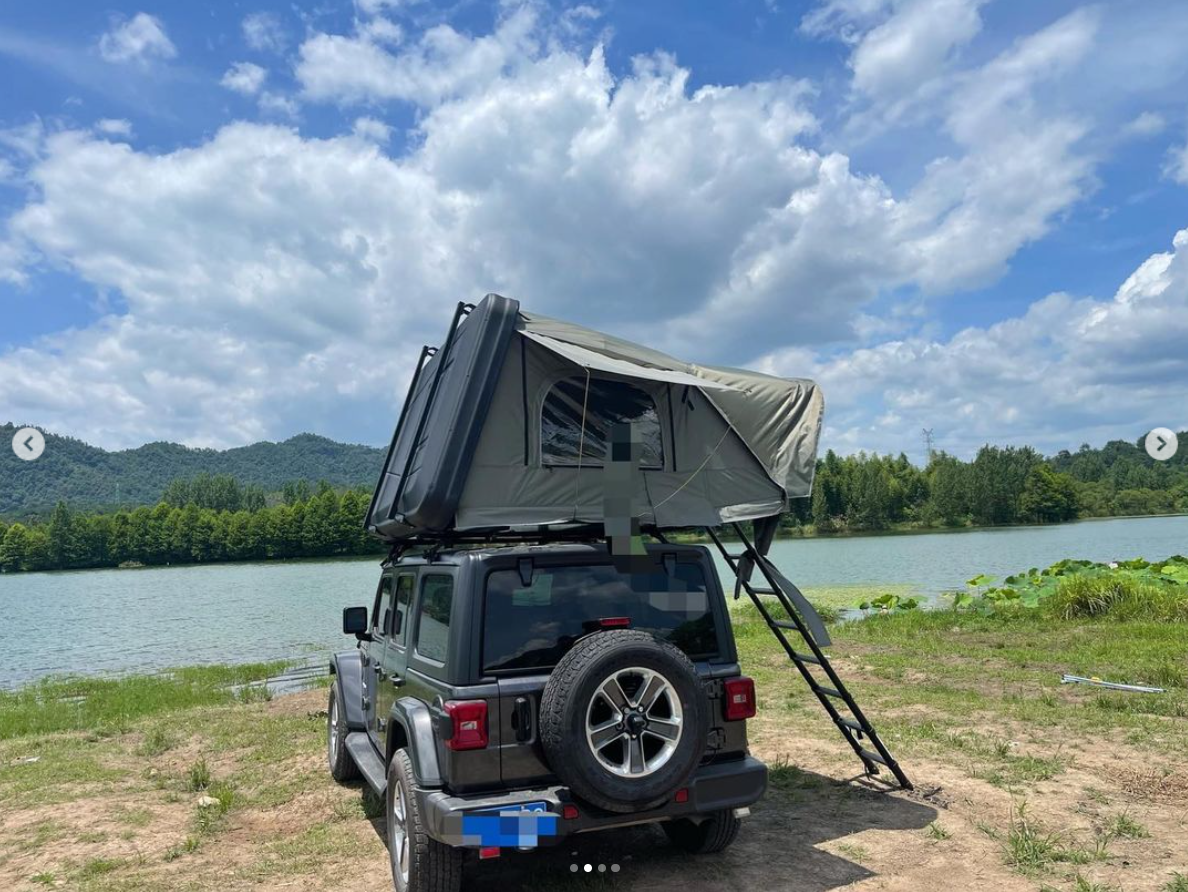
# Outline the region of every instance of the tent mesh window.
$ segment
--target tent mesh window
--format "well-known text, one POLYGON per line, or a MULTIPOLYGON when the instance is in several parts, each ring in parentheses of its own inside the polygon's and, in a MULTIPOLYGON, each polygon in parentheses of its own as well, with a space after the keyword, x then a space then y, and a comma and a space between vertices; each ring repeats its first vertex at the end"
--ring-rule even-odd
POLYGON ((653 398, 637 386, 624 382, 583 376, 562 379, 551 388, 543 404, 541 422, 541 452, 543 464, 547 466, 576 466, 579 462, 583 466, 599 467, 607 453, 611 428, 614 423, 633 423, 639 432, 642 445, 642 468, 662 469, 664 464, 660 418, 653 398))

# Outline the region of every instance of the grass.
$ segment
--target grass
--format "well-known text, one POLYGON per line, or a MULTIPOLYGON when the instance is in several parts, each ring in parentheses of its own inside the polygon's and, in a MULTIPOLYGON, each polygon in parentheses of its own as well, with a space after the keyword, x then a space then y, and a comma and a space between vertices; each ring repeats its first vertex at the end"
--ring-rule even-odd
POLYGON ((14 691, 0 691, 0 740, 66 730, 88 730, 98 739, 126 732, 134 720, 149 715, 200 706, 232 702, 236 697, 233 686, 261 680, 277 674, 290 665, 288 660, 240 665, 217 665, 182 668, 159 674, 118 677, 57 677, 44 679, 14 691))
POLYGON ((1165 622, 1188 622, 1188 586, 1155 585, 1145 584, 1131 577, 1119 575, 1105 576, 1091 576, 1077 574, 1062 580, 1053 596, 1043 604, 1044 612, 1059 619, 1070 620, 1092 618, 1101 618, 1115 621, 1150 620, 1165 622))
POLYGON ((1115 816, 1109 823, 1106 829, 1106 834, 1111 837, 1127 839, 1147 839, 1150 835, 1147 829, 1124 812, 1115 816))
POLYGON ((865 849, 859 845, 842 843, 838 845, 838 851, 843 855, 855 863, 861 865, 866 864, 870 858, 870 853, 865 849))
POLYGON ((1174 872, 1171 879, 1162 887, 1162 892, 1188 892, 1188 876, 1178 872, 1174 872))
MULTIPOLYGON (((949 611, 913 611, 871 617, 834 626, 832 656, 847 662, 840 674, 867 711, 886 717, 878 727, 894 741, 929 744, 928 751, 951 748, 982 761, 977 770, 1003 784, 1041 781, 1062 769, 1058 760, 1028 760, 1026 748, 1007 753, 942 738, 956 728, 968 728, 970 713, 984 713, 1015 721, 1036 733, 1049 729, 1067 731, 1072 739, 1123 730, 1134 743, 1164 752, 1174 752, 1188 746, 1188 723, 1166 720, 1188 717, 1188 691, 1183 654, 1188 651, 1188 624, 1141 621, 1062 620, 1033 611, 1024 616, 987 616, 949 611), (1108 692, 1086 686, 1062 686, 1059 680, 1064 673, 1139 683, 1159 682, 1168 693, 1156 695, 1108 692)), ((758 684, 763 707, 770 707, 805 702, 805 689, 752 607, 735 611, 735 626, 741 660, 758 684)))
POLYGON ((1112 885, 1096 883, 1078 875, 1074 879, 1074 892, 1120 892, 1119 888, 1112 885))
POLYGON ((926 831, 928 838, 937 841, 942 841, 950 839, 952 835, 951 832, 938 823, 934 821, 927 826, 926 831))
POLYGON ((1025 804, 1020 804, 1013 812, 1005 840, 1005 854, 1007 862, 1018 871, 1026 875, 1031 875, 1045 871, 1056 863, 1084 864, 1104 857, 1104 848, 1100 847, 1093 853, 1066 844, 1067 837, 1063 834, 1046 831, 1028 816, 1025 804))
POLYGON ((162 727, 154 727, 145 733, 144 738, 138 750, 139 754, 146 756, 158 756, 171 749, 176 745, 176 737, 162 727))
POLYGON ((189 767, 186 777, 186 787, 189 791, 194 792, 205 790, 211 785, 211 773, 204 757, 203 756, 189 767))

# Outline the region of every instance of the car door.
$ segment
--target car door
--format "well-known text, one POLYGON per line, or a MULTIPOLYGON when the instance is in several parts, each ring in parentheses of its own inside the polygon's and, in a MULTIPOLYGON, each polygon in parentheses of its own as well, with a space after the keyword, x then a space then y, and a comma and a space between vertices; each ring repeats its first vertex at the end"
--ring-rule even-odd
POLYGON ((380 753, 384 753, 383 746, 381 719, 386 719, 386 714, 379 711, 377 701, 384 684, 380 677, 388 639, 387 630, 390 626, 394 602, 395 574, 390 570, 385 570, 377 590, 373 607, 370 630, 372 638, 366 645, 366 658, 363 673, 365 719, 369 735, 380 753))
POLYGON ((386 632, 386 640, 383 653, 376 671, 377 682, 375 700, 377 715, 378 742, 381 753, 386 753, 389 717, 394 703, 406 682, 407 644, 411 622, 410 607, 415 586, 416 568, 396 571, 395 577, 393 607, 386 632))

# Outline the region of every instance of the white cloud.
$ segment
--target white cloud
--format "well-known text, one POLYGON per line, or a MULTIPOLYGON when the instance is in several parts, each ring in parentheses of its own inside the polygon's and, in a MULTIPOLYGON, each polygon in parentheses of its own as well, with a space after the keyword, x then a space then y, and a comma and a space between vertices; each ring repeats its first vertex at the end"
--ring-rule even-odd
POLYGON ((979 9, 987 0, 910 0, 899 5, 888 19, 865 34, 854 48, 850 62, 853 69, 853 86, 861 93, 876 100, 894 100, 913 93, 943 70, 952 52, 970 41, 982 29, 979 9))
MULTIPOLYGON (((1020 42, 969 75, 941 110, 958 151, 933 163, 913 188, 893 190, 881 178, 853 170, 848 156, 811 147, 819 123, 806 108, 812 87, 787 79, 689 89, 690 73, 662 54, 636 59, 630 74, 612 75, 600 50, 577 52, 521 8, 508 11, 492 34, 472 37, 437 26, 394 53, 365 36, 310 35, 301 48, 297 72, 307 97, 342 103, 416 102, 416 124, 398 154, 388 154, 380 116, 358 118, 352 133, 330 139, 307 138, 287 127, 233 123, 199 144, 168 151, 142 150, 80 132, 35 135, 28 175, 34 198, 8 222, 13 239, 4 268, 20 275, 41 263, 67 268, 97 289, 120 293, 122 314, 0 357, 0 405, 105 445, 131 445, 157 437, 224 446, 305 429, 383 440, 398 404, 415 344, 436 340, 452 303, 495 290, 523 299, 526 306, 660 344, 695 359, 734 361, 779 350, 780 361, 812 359, 814 346, 917 328, 880 326, 867 312, 872 299, 894 289, 941 291, 987 280, 1087 188, 1093 164, 1074 153, 1085 127, 1071 117, 1039 113, 1031 86, 1070 65, 1043 63, 1069 41, 1020 42)), ((855 352, 849 365, 825 366, 831 388, 860 387, 850 367, 885 367, 905 381, 911 357, 962 353, 958 340, 936 346, 917 335, 855 352)), ((904 382, 897 402, 871 414, 914 422, 912 389, 904 382)), ((260 107, 295 115, 293 99, 264 91, 260 107)), ((1037 319, 1059 318, 1063 304, 1055 299, 1035 311, 1037 319)))
POLYGON ((446 25, 433 26, 422 35, 416 44, 394 56, 364 33, 348 36, 317 33, 302 43, 296 74, 307 98, 314 100, 360 103, 390 100, 406 100, 431 105, 471 90, 482 89, 516 63, 526 64, 537 52, 536 30, 537 13, 530 5, 514 8, 498 25, 493 34, 471 38, 446 25))
POLYGON ((359 13, 364 16, 375 16, 390 10, 398 10, 402 7, 415 4, 416 0, 371 0, 355 0, 355 6, 359 13))
POLYGON ((1188 142, 1181 146, 1177 146, 1170 149, 1164 171, 1165 175, 1182 185, 1188 186, 1188 142))
POLYGON ((133 131, 131 123, 123 119, 101 119, 95 123, 95 129, 99 132, 107 135, 116 136, 130 137, 133 131))
POLYGON ((404 39, 403 29, 397 24, 383 17, 378 17, 359 23, 358 28, 360 34, 373 42, 382 44, 399 45, 404 39))
POLYGON ((1048 116, 1038 112, 1034 94, 1038 84, 1068 75, 1089 57, 1101 22, 1101 10, 1094 6, 1074 11, 1041 30, 1017 41, 1013 46, 979 69, 963 77, 950 104, 947 125, 955 138, 965 143, 994 140, 1004 124, 1016 130, 1029 128, 1035 121, 1048 116))
POLYGON ((1125 136, 1146 137, 1157 135, 1165 130, 1167 125, 1163 116, 1155 112, 1145 111, 1138 115, 1125 125, 1122 131, 1125 136))
POLYGON ((1153 426, 1188 427, 1188 405, 1182 397, 1188 371, 1188 232, 1187 228, 1175 235, 1173 251, 1150 256, 1118 289, 1112 299, 1075 298, 1058 292, 1034 303, 1024 315, 983 328, 967 328, 946 341, 912 338, 891 341, 820 363, 803 350, 774 353, 762 362, 771 371, 817 375, 829 397, 828 440, 843 451, 870 449, 898 451, 915 440, 921 427, 935 428, 938 447, 967 456, 985 442, 1031 444, 1053 451, 1087 441, 1137 437, 1153 426))
POLYGON ((294 119, 299 116, 299 105, 295 99, 285 95, 269 91, 265 91, 259 95, 258 106, 262 112, 269 115, 294 119))
POLYGON ((356 119, 353 126, 353 133, 362 139, 381 144, 388 142, 393 128, 376 119, 368 117, 361 117, 356 119))
POLYGON ((139 12, 129 20, 114 23, 112 29, 101 36, 99 42, 99 52, 104 60, 114 63, 138 62, 143 64, 153 59, 172 59, 178 54, 176 48, 167 35, 162 20, 145 12, 139 12))
POLYGON ((245 95, 254 95, 260 91, 267 77, 267 70, 260 66, 249 62, 236 62, 225 72, 220 82, 223 87, 245 95))
POLYGON ((288 43, 288 36, 285 28, 278 16, 269 12, 259 12, 247 15, 242 22, 242 31, 246 44, 254 50, 278 53, 283 52, 288 43))

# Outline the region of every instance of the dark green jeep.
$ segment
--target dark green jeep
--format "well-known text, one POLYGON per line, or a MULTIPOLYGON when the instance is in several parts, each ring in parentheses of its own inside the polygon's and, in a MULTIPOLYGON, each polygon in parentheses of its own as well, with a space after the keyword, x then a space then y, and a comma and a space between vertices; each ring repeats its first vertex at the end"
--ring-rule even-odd
POLYGON ((494 858, 504 848, 528 849, 557 843, 570 834, 659 821, 673 843, 692 852, 719 852, 735 839, 741 818, 766 789, 766 767, 747 752, 746 720, 755 712, 754 684, 740 673, 727 607, 712 559, 702 546, 648 545, 647 573, 621 573, 601 543, 500 546, 420 552, 385 562, 372 606, 344 610, 344 632, 357 635, 359 646, 332 658, 327 753, 332 776, 343 782, 361 775, 377 793, 386 796, 388 840, 396 889, 444 891, 459 888, 467 851, 494 858))

